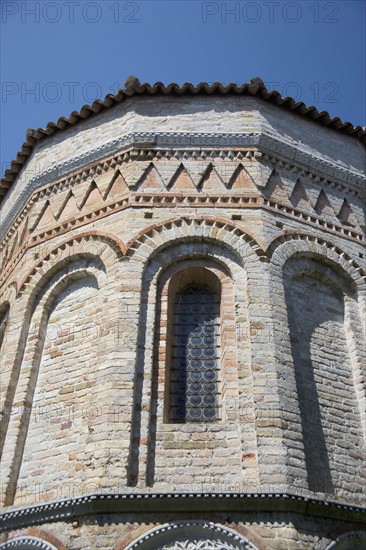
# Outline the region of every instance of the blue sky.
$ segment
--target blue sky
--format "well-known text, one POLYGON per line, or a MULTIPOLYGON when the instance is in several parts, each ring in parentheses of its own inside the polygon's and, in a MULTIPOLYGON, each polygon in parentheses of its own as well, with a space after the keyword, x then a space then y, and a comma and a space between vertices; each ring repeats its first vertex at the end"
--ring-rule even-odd
POLYGON ((1 0, 1 173, 5 170, 20 148, 28 128, 44 127, 48 121, 55 121, 97 98, 118 90, 128 75, 134 74, 143 82, 186 82, 246 82, 255 76, 260 76, 270 88, 303 101, 355 125, 365 125, 366 33, 366 2, 362 0, 303 0, 187 1, 51 0, 31 1, 1 0))

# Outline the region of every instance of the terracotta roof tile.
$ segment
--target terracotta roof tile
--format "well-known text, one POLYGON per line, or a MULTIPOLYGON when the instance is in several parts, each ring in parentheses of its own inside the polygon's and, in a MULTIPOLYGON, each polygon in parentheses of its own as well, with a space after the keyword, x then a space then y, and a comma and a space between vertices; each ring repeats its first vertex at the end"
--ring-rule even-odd
POLYGON ((302 102, 296 102, 292 97, 282 97, 278 91, 268 91, 260 78, 254 78, 248 83, 240 85, 233 83, 225 85, 219 82, 211 84, 204 82, 194 85, 188 82, 180 86, 176 82, 165 86, 161 81, 151 85, 147 83, 141 84, 136 77, 132 76, 126 79, 125 86, 114 95, 109 93, 103 100, 97 99, 90 105, 83 105, 79 111, 73 111, 68 118, 60 117, 56 123, 49 122, 45 128, 29 129, 26 134, 26 139, 17 155, 16 159, 11 162, 10 168, 6 170, 0 182, 0 203, 30 155, 36 143, 44 138, 78 123, 78 122, 113 106, 131 96, 138 95, 175 94, 180 95, 187 94, 232 94, 256 96, 280 107, 294 112, 338 131, 357 137, 361 142, 366 143, 366 129, 360 126, 354 126, 349 122, 343 122, 337 117, 331 118, 328 112, 324 111, 320 112, 313 106, 307 106, 302 102))

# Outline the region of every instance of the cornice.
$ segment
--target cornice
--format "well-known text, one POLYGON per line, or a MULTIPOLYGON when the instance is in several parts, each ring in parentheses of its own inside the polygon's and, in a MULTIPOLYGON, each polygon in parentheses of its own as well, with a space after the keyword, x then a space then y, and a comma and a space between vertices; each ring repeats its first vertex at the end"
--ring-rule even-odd
POLYGON ((261 134, 258 145, 258 149, 262 152, 277 159, 287 162, 293 165, 302 167, 314 175, 327 179, 332 182, 340 184, 342 187, 354 192, 363 192, 365 183, 366 174, 358 173, 332 162, 317 156, 299 148, 279 140, 276 138, 267 134, 261 134))
MULTIPOLYGON (((1 221, 0 240, 5 235, 6 231, 34 192, 51 183, 64 178, 76 178, 77 181, 85 179, 96 173, 98 169, 107 167, 125 160, 124 156, 129 149, 129 158, 134 157, 136 161, 145 159, 145 155, 149 158, 146 148, 152 149, 151 154, 167 158, 181 158, 185 155, 194 157, 208 155, 231 159, 237 156, 243 148, 256 148, 258 156, 265 155, 264 160, 271 160, 283 162, 325 180, 324 183, 333 186, 339 186, 351 194, 360 194, 364 192, 365 176, 334 163, 316 156, 267 134, 251 133, 186 133, 172 132, 166 133, 138 132, 128 134, 50 168, 30 178, 25 187, 20 191, 1 221), (108 155, 115 155, 106 161, 108 155), (101 166, 89 166, 97 163, 101 166)), ((16 193, 15 185, 2 205, 3 209, 12 199, 12 194, 16 193)))
POLYGON ((12 161, 10 168, 6 170, 0 184, 0 196, 6 194, 12 184, 32 153, 37 142, 78 123, 134 96, 164 96, 168 95, 187 96, 200 94, 205 95, 214 95, 254 96, 288 111, 295 112, 301 116, 343 133, 356 136, 361 142, 365 142, 366 138, 365 128, 360 126, 354 127, 350 122, 343 122, 337 117, 331 118, 328 112, 324 111, 320 112, 313 106, 306 106, 303 102, 299 102, 289 96, 283 97, 276 89, 270 92, 266 87, 262 79, 258 77, 252 79, 247 83, 239 85, 235 83, 224 84, 217 82, 210 84, 202 82, 197 85, 188 82, 180 86, 174 82, 166 86, 160 82, 151 85, 147 83, 141 84, 137 77, 131 76, 125 80, 125 87, 119 90, 115 95, 109 94, 102 100, 98 99, 94 101, 92 105, 84 105, 79 112, 73 111, 69 118, 60 117, 56 123, 50 121, 45 128, 31 129, 27 131, 26 139, 17 155, 16 159, 12 161))
POLYGON ((34 506, 26 506, 4 511, 0 515, 0 533, 33 525, 65 521, 70 521, 86 516, 91 516, 99 514, 164 514, 169 512, 182 513, 230 512, 234 513, 297 513, 308 516, 355 522, 362 522, 366 520, 366 507, 352 505, 340 502, 317 498, 312 498, 290 493, 273 492, 239 493, 199 493, 195 492, 175 493, 120 493, 92 494, 78 498, 54 501, 34 506))

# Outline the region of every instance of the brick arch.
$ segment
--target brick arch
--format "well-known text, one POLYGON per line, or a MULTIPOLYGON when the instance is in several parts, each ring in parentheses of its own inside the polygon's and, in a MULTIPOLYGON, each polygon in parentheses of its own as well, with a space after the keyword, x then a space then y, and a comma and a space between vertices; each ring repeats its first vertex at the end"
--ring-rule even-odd
POLYGON ((40 529, 31 527, 26 529, 18 531, 15 535, 11 535, 7 538, 3 537, 0 538, 0 548, 5 550, 13 548, 20 548, 26 543, 30 548, 34 547, 43 550, 68 550, 66 546, 59 541, 55 536, 40 529))
POLYGON ((33 279, 33 285, 29 292, 26 309, 26 313, 32 314, 35 306, 42 301, 41 298, 45 294, 55 293, 55 286, 59 284, 59 279, 71 278, 72 274, 76 277, 89 273, 98 281, 98 286, 102 288, 106 275, 106 267, 100 257, 87 252, 85 253, 74 254, 59 259, 55 264, 48 264, 49 270, 41 270, 37 272, 38 280, 33 279))
MULTIPOLYGON (((217 336, 218 340, 220 353, 214 371, 219 374, 217 386, 215 404, 216 415, 213 421, 223 421, 222 431, 227 420, 228 403, 238 395, 237 386, 234 390, 231 385, 237 374, 237 350, 235 338, 235 323, 233 319, 233 313, 235 309, 234 286, 230 271, 214 259, 207 258, 203 259, 188 258, 172 264, 160 274, 158 281, 157 304, 155 319, 154 356, 153 375, 153 389, 151 395, 151 413, 149 423, 149 441, 147 455, 146 482, 151 487, 154 483, 156 467, 159 466, 161 475, 161 464, 155 463, 155 447, 161 445, 161 429, 164 424, 164 433, 170 430, 172 435, 177 428, 177 419, 170 416, 169 409, 171 402, 171 396, 170 375, 172 371, 171 357, 172 351, 171 347, 173 335, 172 327, 173 319, 173 306, 172 295, 183 288, 188 283, 197 282, 206 284, 215 290, 219 303, 219 313, 218 320, 220 328, 217 336), (158 397, 164 395, 163 399, 158 397)), ((189 426, 191 420, 187 420, 184 425, 189 426)), ((221 440, 216 440, 217 446, 220 446, 221 440)), ((187 441, 188 434, 181 440, 187 441)), ((179 468, 176 472, 178 476, 179 468)))
POLYGON ((158 249, 162 249, 167 246, 173 241, 180 240, 188 240, 194 237, 203 239, 219 241, 230 246, 232 248, 240 250, 242 255, 252 252, 261 257, 264 253, 265 247, 262 241, 250 230, 245 228, 241 225, 224 219, 208 216, 202 217, 187 216, 179 218, 172 218, 161 223, 151 225, 139 233, 126 244, 126 256, 142 255, 144 257, 149 256, 152 252, 158 249))
POLYGON ((289 235, 283 235, 275 239, 269 246, 267 250, 270 263, 270 269, 272 273, 272 284, 278 289, 278 278, 282 278, 282 272, 286 263, 292 258, 298 258, 303 257, 311 258, 315 261, 328 266, 341 276, 343 280, 343 290, 345 290, 345 285, 349 285, 350 290, 353 286, 355 298, 359 304, 360 314, 362 318, 363 331, 366 338, 366 271, 361 263, 352 258, 342 249, 330 241, 308 234, 293 233, 289 235))
POLYGON ((282 268, 284 264, 292 255, 302 253, 309 253, 320 259, 330 262, 336 270, 341 269, 346 273, 359 285, 362 281, 366 283, 366 269, 339 246, 328 240, 309 233, 300 233, 293 232, 289 233, 285 233, 275 238, 267 247, 266 252, 272 264, 282 268))
MULTIPOLYGON (((209 520, 176 520, 153 528, 148 529, 134 541, 128 544, 129 540, 116 545, 115 550, 153 550, 157 548, 164 548, 167 544, 171 549, 175 548, 174 543, 179 540, 179 548, 190 548, 193 541, 202 540, 207 540, 211 549, 244 550, 266 550, 267 546, 263 544, 255 545, 245 536, 241 533, 231 528, 209 520)), ((257 536, 255 542, 261 542, 257 536)))
POLYGON ((86 257, 71 261, 65 265, 57 265, 57 270, 53 275, 52 279, 43 279, 40 285, 33 290, 32 295, 33 298, 37 297, 35 305, 43 309, 51 309, 58 296, 71 284, 78 280, 90 278, 94 280, 99 290, 101 280, 104 275, 104 265, 99 266, 97 262, 93 265, 87 265, 92 258, 86 257), (43 296, 39 298, 39 292, 44 292, 43 296), (36 288, 41 287, 37 293, 36 288), (65 269, 67 266, 67 272, 65 269))
MULTIPOLYGON (((227 521, 227 517, 221 513, 210 512, 210 514, 204 513, 201 514, 201 520, 205 519, 209 522, 213 522, 216 524, 221 524, 224 528, 228 528, 237 533, 252 543, 259 550, 270 550, 270 548, 266 542, 256 533, 249 527, 243 525, 243 524, 235 522, 227 521)), ((133 531, 126 536, 120 541, 116 545, 113 550, 126 550, 126 548, 134 543, 139 538, 137 536, 144 537, 153 530, 149 525, 141 534, 141 528, 139 527, 135 532, 139 534, 134 535, 133 531)), ((186 518, 195 521, 195 515, 186 515, 186 518)))
POLYGON ((293 253, 283 266, 283 273, 291 277, 298 277, 304 275, 308 275, 321 281, 329 287, 338 295, 342 298, 345 296, 353 297, 357 297, 357 286, 353 279, 337 265, 334 265, 334 262, 327 259, 324 263, 324 257, 316 253, 308 252, 293 253))
POLYGON ((352 258, 341 248, 330 241, 308 234, 292 233, 288 235, 283 235, 275 239, 269 246, 267 251, 270 261, 270 268, 272 272, 272 278, 276 287, 277 283, 276 278, 282 277, 282 272, 286 263, 291 259, 303 257, 311 258, 315 261, 328 266, 341 276, 343 280, 343 285, 338 284, 345 292, 347 284, 352 290, 359 305, 365 337, 366 337, 366 269, 361 263, 352 258))
MULTIPOLYGON (((170 358, 167 355, 167 329, 171 323, 168 322, 167 328, 161 326, 158 317, 171 319, 173 314, 172 309, 173 305, 169 296, 173 291, 175 293, 183 288, 187 282, 192 282, 195 278, 194 270, 200 270, 202 278, 207 283, 205 275, 211 279, 210 287, 216 291, 221 305, 220 312, 221 338, 222 342, 221 346, 223 355, 227 354, 228 342, 232 343, 232 335, 235 330, 235 325, 232 321, 232 313, 235 307, 234 302, 234 293, 232 276, 228 269, 219 263, 208 259, 197 259, 192 258, 181 261, 178 261, 172 264, 161 273, 158 286, 159 290, 159 296, 158 301, 159 305, 155 327, 157 344, 159 349, 159 358, 160 370, 158 364, 154 368, 162 372, 159 375, 159 380, 163 387, 165 387, 165 392, 169 393, 165 386, 167 382, 166 377, 166 370, 170 370, 170 367, 166 367, 170 358)), ((223 359, 221 371, 225 372, 225 361, 223 359)), ((163 415, 165 421, 168 421, 167 409, 163 415)), ((166 409, 167 403, 163 406, 166 409)), ((221 394, 220 402, 223 397, 221 394)), ((237 365, 235 361, 235 369, 237 365)))
POLYGON ((47 252, 38 260, 21 281, 15 281, 17 289, 17 293, 23 292, 28 284, 37 282, 42 278, 45 271, 59 263, 68 259, 71 255, 75 256, 82 255, 98 256, 104 262, 106 269, 113 266, 114 262, 119 260, 126 254, 126 248, 122 240, 109 233, 98 231, 91 231, 78 234, 60 243, 51 250, 47 252), (100 243, 97 249, 93 250, 93 243, 100 243), (111 249, 114 253, 112 257, 109 257, 108 253, 111 249))
MULTIPOLYGON (((45 269, 37 271, 26 286, 30 291, 18 294, 18 300, 14 302, 13 311, 18 310, 18 319, 21 314, 21 322, 17 321, 18 331, 16 350, 11 369, 11 378, 12 382, 11 387, 9 384, 8 393, 13 393, 19 376, 19 371, 29 331, 31 320, 36 307, 41 302, 45 291, 47 294, 47 285, 52 285, 53 280, 57 282, 59 277, 64 278, 68 276, 80 277, 84 271, 93 275, 98 282, 99 287, 103 286, 106 274, 106 270, 103 262, 97 257, 87 253, 81 255, 81 253, 69 256, 65 253, 63 258, 59 259, 55 264, 47 264, 48 270, 45 269), (83 267, 79 265, 79 269, 74 267, 77 263, 84 261, 83 267)), ((5 400, 5 406, 9 400, 8 396, 5 400)), ((0 451, 2 446, 0 443, 0 451)))
POLYGON ((0 545, 0 550, 10 550, 14 548, 20 550, 30 550, 34 549, 47 550, 57 550, 57 547, 46 542, 38 538, 33 537, 29 536, 18 536, 11 539, 0 545))

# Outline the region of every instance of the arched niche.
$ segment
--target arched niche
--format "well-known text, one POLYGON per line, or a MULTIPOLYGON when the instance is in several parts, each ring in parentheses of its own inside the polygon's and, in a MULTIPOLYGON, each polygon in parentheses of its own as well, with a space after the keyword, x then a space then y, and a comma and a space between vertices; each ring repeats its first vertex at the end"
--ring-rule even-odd
MULTIPOLYGON (((100 290, 103 286, 105 275, 102 262, 88 258, 75 261, 57 271, 37 298, 30 320, 29 328, 20 370, 20 376, 16 403, 23 389, 25 406, 18 409, 13 407, 12 415, 20 414, 22 431, 17 443, 17 450, 13 465, 13 487, 16 491, 14 497, 16 503, 44 501, 57 498, 70 497, 82 491, 79 486, 71 487, 67 475, 74 471, 76 460, 69 460, 76 454, 79 464, 83 465, 83 457, 79 445, 82 440, 85 448, 88 436, 88 405, 94 406, 95 388, 100 368, 97 353, 99 310, 101 309, 100 290)), ((78 472, 80 482, 84 481, 82 472, 78 472)))
MULTIPOLYGON (((240 484, 243 473, 242 460, 242 433, 237 429, 239 417, 239 392, 236 329, 234 310, 241 317, 247 316, 247 281, 243 258, 229 245, 221 246, 221 242, 207 242, 201 238, 191 237, 188 243, 179 238, 153 253, 145 263, 146 268, 142 274, 139 325, 139 344, 136 356, 134 411, 130 446, 129 485, 152 486, 163 489, 173 485, 177 488, 193 484, 199 489, 214 483, 217 489, 222 488, 223 475, 215 475, 207 469, 203 469, 205 448, 209 449, 218 472, 222 470, 223 459, 218 456, 229 452, 226 442, 229 438, 232 443, 231 453, 232 473, 225 477, 226 488, 240 484), (168 301, 169 290, 176 287, 169 284, 177 272, 181 272, 182 278, 184 270, 196 270, 197 282, 203 284, 202 274, 208 273, 206 284, 222 297, 221 322, 220 373, 222 377, 220 384, 220 412, 215 422, 220 423, 214 428, 212 423, 180 423, 179 430, 188 451, 184 454, 174 433, 178 429, 174 422, 167 422, 164 395, 168 386, 166 382, 167 365, 166 326, 169 307, 168 301), (188 468, 184 461, 192 457, 192 467, 188 468), (180 478, 177 474, 177 464, 184 475, 180 478), (210 437, 218 441, 216 446, 209 442, 210 437), (164 460, 168 460, 168 467, 164 466, 164 460), (188 475, 190 481, 184 481, 188 475)), ((250 350, 249 342, 243 342, 241 353, 249 364, 250 350)), ((242 428, 251 431, 249 439, 255 441, 254 427, 252 423, 242 428)), ((248 403, 253 396, 252 388, 245 387, 248 403)), ((193 271, 184 272, 192 275, 193 271)))
MULTIPOLYGON (((4 504, 48 501, 52 499, 67 498, 97 490, 95 483, 89 483, 89 477, 111 454, 108 446, 99 449, 98 458, 92 454, 99 434, 105 433, 104 425, 114 418, 114 403, 119 397, 118 377, 121 369, 119 359, 111 354, 120 349, 113 326, 118 321, 120 298, 115 289, 119 282, 114 275, 114 264, 108 272, 103 260, 87 252, 70 256, 51 266, 24 295, 23 326, 19 349, 14 366, 14 394, 9 404, 13 403, 9 417, 8 435, 17 432, 17 437, 5 437, 5 450, 8 461, 2 465, 2 479, 8 480, 4 504)), ((109 436, 118 442, 124 442, 126 426, 114 421, 109 436)), ((123 451, 116 446, 115 454, 121 458, 123 451)), ((126 397, 126 410, 132 408, 126 397)))
MULTIPOLYGON (((308 489, 315 492, 341 495, 361 492, 364 462, 361 409, 362 401, 360 382, 362 355, 362 330, 357 303, 357 289, 351 278, 338 267, 315 255, 307 254, 295 254, 283 265, 283 282, 288 325, 288 333, 300 420, 308 489)), ((296 443, 292 442, 294 455, 296 443)))

